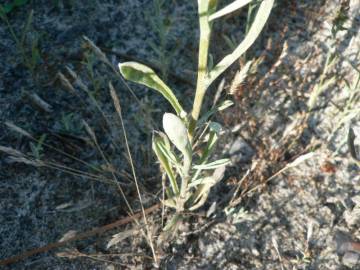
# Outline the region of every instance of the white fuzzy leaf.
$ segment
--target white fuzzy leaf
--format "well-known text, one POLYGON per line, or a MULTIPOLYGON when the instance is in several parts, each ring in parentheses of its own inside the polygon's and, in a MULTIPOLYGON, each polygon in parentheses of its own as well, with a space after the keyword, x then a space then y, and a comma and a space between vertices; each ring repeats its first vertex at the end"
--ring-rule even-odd
POLYGON ((163 117, 163 127, 165 132, 170 140, 176 147, 176 148, 184 154, 188 151, 190 143, 189 142, 187 129, 184 123, 180 118, 175 115, 171 113, 165 113, 163 117))

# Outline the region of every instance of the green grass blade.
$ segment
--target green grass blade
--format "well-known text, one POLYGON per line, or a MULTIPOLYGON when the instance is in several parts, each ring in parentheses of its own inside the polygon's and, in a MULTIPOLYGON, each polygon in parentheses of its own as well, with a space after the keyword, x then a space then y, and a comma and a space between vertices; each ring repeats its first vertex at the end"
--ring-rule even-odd
POLYGON ((125 79, 144 85, 150 88, 159 92, 167 99, 174 109, 179 116, 184 115, 184 111, 173 92, 156 74, 152 69, 142 64, 135 62, 125 62, 119 64, 119 68, 121 73, 125 79))
POLYGON ((214 114, 221 111, 226 109, 234 104, 234 102, 230 100, 225 100, 210 110, 203 114, 203 116, 198 120, 198 124, 199 126, 205 124, 206 121, 214 114))
POLYGON ((267 20, 269 16, 275 0, 264 0, 261 4, 258 11, 253 23, 246 37, 245 38, 232 53, 224 57, 215 67, 209 74, 207 81, 207 87, 221 74, 237 60, 242 54, 246 52, 249 48, 255 41, 264 27, 267 20))

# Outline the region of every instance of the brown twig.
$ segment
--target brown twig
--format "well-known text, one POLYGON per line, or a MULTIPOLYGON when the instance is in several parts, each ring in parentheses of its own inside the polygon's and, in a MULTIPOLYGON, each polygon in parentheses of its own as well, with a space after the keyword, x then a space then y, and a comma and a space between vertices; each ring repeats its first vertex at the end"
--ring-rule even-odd
MULTIPOLYGON (((23 253, 0 261, 0 266, 12 264, 29 257, 37 254, 47 252, 53 249, 61 247, 71 242, 80 240, 88 238, 97 234, 100 234, 120 226, 131 222, 141 217, 143 213, 140 211, 133 215, 121 219, 109 224, 105 225, 101 227, 94 228, 88 231, 84 232, 60 242, 54 242, 42 247, 30 250, 23 253)), ((162 204, 158 203, 144 210, 146 214, 150 213, 158 209, 162 204)))

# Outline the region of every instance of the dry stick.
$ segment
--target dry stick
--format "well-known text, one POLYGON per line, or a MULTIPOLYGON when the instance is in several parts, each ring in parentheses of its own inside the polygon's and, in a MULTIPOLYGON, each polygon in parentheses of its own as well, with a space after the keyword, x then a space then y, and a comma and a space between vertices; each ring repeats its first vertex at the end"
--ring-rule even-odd
MULTIPOLYGON (((142 210, 133 215, 121 219, 109 224, 105 225, 101 227, 94 228, 88 231, 84 232, 60 242, 54 242, 40 248, 33 249, 25 252, 21 254, 5 259, 0 261, 0 266, 12 264, 29 257, 37 254, 47 252, 53 249, 58 248, 64 246, 68 243, 88 238, 97 234, 100 234, 120 226, 134 221, 142 216, 142 210)), ((143 211, 148 214, 157 210, 160 206, 160 202, 150 207, 143 211)))
POLYGON ((144 222, 147 230, 147 236, 149 239, 149 243, 151 250, 153 254, 155 264, 157 265, 157 259, 154 247, 151 238, 151 234, 149 229, 145 211, 143 205, 142 198, 139 187, 135 170, 135 166, 134 166, 128 141, 124 123, 119 99, 111 82, 109 83, 110 93, 114 103, 115 108, 118 114, 120 120, 126 147, 131 167, 138 196, 140 202, 143 215, 144 222))
MULTIPOLYGON (((165 199, 166 179, 166 174, 164 173, 162 173, 162 200, 164 203, 165 199)), ((162 206, 161 221, 161 226, 163 229, 164 225, 165 211, 165 205, 163 202, 162 206)))

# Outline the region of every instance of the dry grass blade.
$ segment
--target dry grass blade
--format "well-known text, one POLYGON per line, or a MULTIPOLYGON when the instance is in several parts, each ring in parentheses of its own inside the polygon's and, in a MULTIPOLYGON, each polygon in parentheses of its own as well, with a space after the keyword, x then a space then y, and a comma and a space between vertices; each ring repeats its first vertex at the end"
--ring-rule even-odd
POLYGON ((152 251, 155 265, 157 265, 157 258, 152 240, 151 231, 149 227, 145 211, 142 200, 142 198, 139 187, 136 174, 135 169, 132 158, 128 141, 125 127, 121 110, 120 102, 118 97, 112 84, 110 83, 109 82, 109 87, 111 96, 113 100, 114 105, 117 112, 120 120, 127 151, 128 156, 129 158, 133 176, 134 178, 137 191, 139 200, 140 201, 143 217, 147 232, 147 237, 150 247, 152 251))
POLYGON ((53 110, 50 104, 49 104, 38 95, 35 93, 27 94, 27 95, 32 104, 41 110, 47 113, 51 113, 53 110))
POLYGON ((109 184, 115 184, 113 181, 102 176, 96 175, 72 168, 62 164, 49 161, 45 161, 31 158, 19 151, 10 147, 0 146, 0 151, 5 153, 9 155, 8 162, 22 163, 33 166, 38 167, 45 167, 58 170, 66 173, 90 179, 109 184))
POLYGON ((10 122, 5 122, 5 125, 9 128, 17 133, 18 133, 28 138, 33 139, 35 138, 28 132, 21 128, 10 122))
POLYGON ((272 239, 272 243, 274 247, 278 257, 280 263, 281 269, 282 270, 284 270, 282 259, 279 249, 277 241, 275 237, 273 235, 272 239))
POLYGON ((267 183, 275 178, 284 172, 291 168, 293 168, 297 166, 301 163, 315 156, 315 152, 309 152, 309 153, 302 155, 294 160, 294 161, 288 164, 284 167, 268 178, 261 184, 256 186, 253 188, 245 192, 244 195, 248 194, 256 190, 261 186, 266 183, 267 183))
MULTIPOLYGON (((93 141, 97 149, 108 167, 111 167, 111 165, 108 159, 105 155, 100 146, 98 143, 95 133, 91 128, 86 122, 87 121, 83 121, 85 128, 88 133, 93 141)), ((111 173, 114 180, 117 184, 119 190, 132 216, 134 212, 128 200, 127 199, 125 194, 121 186, 120 185, 118 180, 114 172, 112 170, 111 173)))
MULTIPOLYGON (((42 142, 42 145, 61 154, 65 156, 81 163, 91 169, 101 173, 103 172, 102 170, 95 167, 90 164, 89 163, 63 151, 55 147, 44 142, 42 142)), ((5 125, 9 127, 12 130, 34 141, 39 143, 41 141, 37 139, 32 135, 28 132, 21 128, 10 122, 6 122, 5 125)))
POLYGON ((128 230, 121 232, 114 235, 113 235, 111 239, 108 243, 106 247, 108 249, 113 246, 126 239, 132 236, 136 236, 139 232, 136 230, 128 230))
POLYGON ((23 157, 24 155, 23 153, 13 148, 4 146, 0 146, 0 151, 5 153, 11 156, 19 157, 23 157))
POLYGON ((84 39, 92 50, 93 50, 95 54, 99 59, 101 61, 107 65, 116 75, 118 75, 122 83, 124 83, 124 84, 127 89, 131 94, 139 105, 141 104, 140 100, 139 99, 136 95, 135 93, 127 83, 116 68, 114 67, 108 59, 105 54, 100 48, 95 45, 95 43, 85 36, 84 35, 84 39))
POLYGON ((101 182, 108 184, 116 185, 115 184, 117 183, 115 181, 99 175, 88 173, 84 171, 75 169, 62 164, 53 162, 45 161, 41 161, 41 166, 44 166, 49 168, 58 170, 73 175, 82 177, 101 182))
POLYGON ((105 54, 105 53, 102 52, 101 49, 96 46, 88 37, 84 36, 83 37, 83 38, 87 43, 89 46, 94 52, 99 59, 101 61, 110 66, 112 66, 108 59, 107 58, 105 54))
POLYGON ((61 83, 70 93, 75 94, 76 92, 75 88, 73 86, 70 82, 65 76, 63 73, 59 72, 58 71, 58 75, 57 75, 60 80, 61 83))
POLYGON ((22 163, 33 166, 38 167, 44 166, 43 162, 37 159, 33 159, 28 157, 23 153, 17 150, 10 147, 0 146, 0 152, 3 152, 9 155, 7 161, 11 163, 22 163))
MULTIPOLYGON (((92 105, 96 108, 101 115, 105 122, 109 130, 111 129, 110 121, 101 108, 101 106, 89 89, 87 86, 75 72, 68 67, 67 68, 68 73, 72 76, 75 81, 75 83, 74 84, 86 93, 91 102, 89 103, 92 105)), ((83 104, 83 99, 75 92, 75 94, 79 99, 83 104)), ((117 146, 114 142, 113 140, 114 145, 117 146)))
POLYGON ((28 158, 25 157, 11 156, 8 158, 8 162, 21 163, 22 163, 36 167, 40 167, 45 166, 40 162, 42 161, 36 160, 32 160, 28 158))

